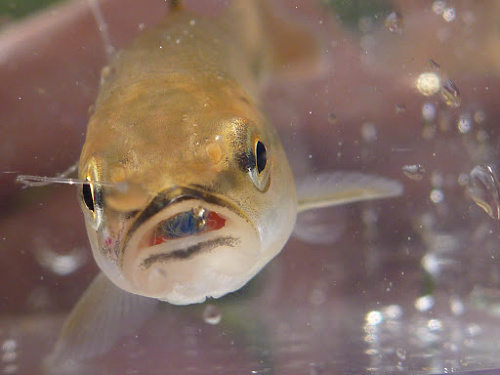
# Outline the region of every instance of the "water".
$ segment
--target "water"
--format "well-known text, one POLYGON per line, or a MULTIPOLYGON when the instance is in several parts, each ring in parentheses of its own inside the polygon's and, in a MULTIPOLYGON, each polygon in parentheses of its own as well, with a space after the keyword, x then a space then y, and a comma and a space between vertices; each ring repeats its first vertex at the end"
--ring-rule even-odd
MULTIPOLYGON (((497 126, 499 120, 497 66, 481 51, 494 51, 486 42, 495 36, 497 2, 471 2, 453 3, 437 1, 392 9, 390 5, 352 16, 352 9, 344 9, 364 33, 358 38, 332 15, 336 1, 317 11, 311 2, 281 2, 287 15, 311 23, 325 38, 328 63, 323 76, 298 84, 285 81, 272 82, 264 102, 273 122, 277 125, 298 176, 312 170, 359 170, 399 179, 406 187, 401 198, 346 206, 299 220, 299 236, 291 239, 282 253, 244 290, 222 300, 186 307, 162 305, 139 330, 124 335, 108 354, 75 367, 73 374, 208 374, 428 374, 451 373, 492 375, 487 369, 500 368, 498 353, 500 328, 500 230, 498 226, 498 185, 495 167, 499 157, 497 126), (386 27, 385 19, 394 11, 405 20, 401 34, 386 27), (415 82, 422 73, 431 74, 430 79, 419 92, 415 82)), ((1 173, 0 255, 0 374, 39 374, 42 361, 49 353, 66 315, 97 272, 87 241, 86 234, 73 187, 64 186, 23 189, 13 183, 16 173, 1 173)), ((43 30, 0 35, 0 78, 6 88, 0 96, 3 136, 0 142, 0 171, 54 176, 76 161, 87 119, 105 61, 105 52, 90 15, 75 15, 70 23, 58 12, 50 14, 43 30), (50 45, 35 36, 59 24, 50 45), (73 32, 62 31, 71 24, 73 32)), ((146 28, 161 18, 165 1, 110 1, 109 7, 119 7, 120 12, 105 12, 115 45, 120 48, 140 29, 146 28)), ((191 8, 211 11, 212 2, 186 1, 191 8)))

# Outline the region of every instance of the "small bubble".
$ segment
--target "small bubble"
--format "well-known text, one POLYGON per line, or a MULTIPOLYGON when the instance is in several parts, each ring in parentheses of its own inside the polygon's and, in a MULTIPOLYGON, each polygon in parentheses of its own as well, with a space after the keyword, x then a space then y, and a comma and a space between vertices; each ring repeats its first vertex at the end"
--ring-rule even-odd
POLYGON ((500 220, 500 201, 499 184, 496 175, 491 166, 477 166, 471 171, 468 189, 469 194, 473 201, 487 213, 492 219, 500 220))
POLYGON ((365 318, 367 324, 372 325, 376 325, 380 324, 383 320, 383 317, 380 311, 377 311, 375 310, 368 313, 365 318))
POLYGON ((424 105, 422 107, 422 116, 426 122, 431 122, 435 120, 437 111, 436 110, 435 106, 431 103, 424 103, 424 105))
POLYGON ((427 327, 432 331, 441 331, 443 327, 442 324, 442 322, 438 319, 430 319, 427 324, 427 327))
POLYGON ((366 143, 372 143, 377 140, 378 133, 375 124, 374 124, 370 122, 364 122, 366 123, 362 124, 361 130, 361 134, 363 139, 366 143))
POLYGON ((466 186, 469 182, 469 175, 465 173, 461 173, 458 177, 457 181, 460 186, 466 186))
POLYGON ((143 31, 145 28, 145 24, 143 23, 139 23, 138 25, 138 29, 141 31, 143 31))
POLYGON ((87 260, 86 251, 82 248, 75 248, 65 254, 60 254, 51 249, 45 244, 40 244, 35 249, 34 254, 36 259, 41 266, 46 269, 49 270, 55 274, 63 276, 68 275, 74 272, 84 265, 87 260))
POLYGON ((17 348, 17 342, 13 339, 7 339, 2 343, 1 350, 3 352, 11 352, 16 350, 17 348))
POLYGON ((390 305, 382 309, 382 314, 384 319, 391 320, 395 320, 399 319, 403 316, 403 312, 402 308, 398 305, 390 305))
POLYGON ((433 12, 437 15, 439 15, 443 14, 446 5, 445 1, 439 0, 433 2, 432 7, 433 12))
POLYGON ((423 177, 426 172, 425 168, 423 165, 419 164, 415 164, 413 165, 406 165, 402 167, 402 169, 405 175, 409 178, 416 181, 422 180, 423 177))
POLYGON ((430 295, 427 295, 417 298, 414 304, 415 308, 421 312, 424 312, 430 310, 434 305, 434 298, 430 295))
POLYGON ((332 125, 337 123, 337 117, 335 113, 334 112, 330 112, 329 114, 328 112, 328 123, 332 124, 332 125))
POLYGON ((481 124, 485 121, 486 117, 486 116, 485 112, 481 110, 476 110, 473 115, 473 119, 477 124, 481 124))
POLYGON ((460 132, 460 133, 464 134, 469 132, 471 129, 471 120, 470 116, 466 114, 463 114, 459 116, 457 127, 460 132))
POLYGON ((403 104, 396 104, 395 106, 395 110, 396 114, 401 114, 405 112, 406 110, 406 106, 403 104))
POLYGON ((195 19, 191 19, 189 23, 191 27, 192 26, 195 26, 196 22, 196 20, 195 19))
POLYGON ((444 178, 442 174, 443 173, 441 173, 434 171, 431 176, 431 185, 435 188, 439 188, 443 186, 444 182, 444 178))
POLYGON ((460 106, 461 102, 461 96, 459 91, 457 87, 454 82, 448 79, 443 83, 441 90, 441 94, 445 102, 449 107, 456 108, 460 106))
POLYGON ((471 323, 467 328, 468 334, 473 337, 479 335, 483 330, 479 324, 475 323, 471 323))
POLYGON ((441 88, 441 80, 439 76, 434 72, 424 72, 419 75, 416 82, 416 88, 422 95, 427 96, 431 96, 437 93, 441 88))
POLYGON ((484 143, 489 140, 489 135, 487 131, 483 129, 482 129, 478 131, 476 135, 476 138, 479 143, 484 143))
POLYGON ((431 254, 427 254, 422 258, 421 263, 422 267, 430 274, 432 275, 436 275, 440 273, 440 265, 438 260, 435 255, 431 254))
POLYGON ((312 305, 316 306, 320 306, 323 305, 326 300, 326 298, 325 294, 322 290, 318 289, 314 289, 311 293, 309 297, 309 301, 312 305))
POLYGON ((404 349, 400 348, 396 349, 396 354, 399 359, 404 361, 405 359, 406 361, 406 351, 404 349))
POLYGON ((7 375, 16 374, 18 371, 18 365, 16 364, 7 364, 3 369, 3 374, 7 375))
POLYGON ((216 306, 212 304, 207 304, 203 312, 203 319, 205 323, 212 325, 218 325, 222 319, 222 315, 220 309, 216 306))
POLYGON ((458 316, 463 314, 465 312, 465 308, 463 303, 461 299, 457 297, 450 297, 449 304, 450 302, 450 309, 454 315, 458 316))
POLYGON ((380 354, 378 350, 374 348, 372 348, 365 350, 364 354, 371 356, 378 356, 380 354))
POLYGON ((17 352, 15 351, 10 351, 2 354, 1 359, 1 361, 5 363, 10 362, 14 362, 17 358, 17 352))
POLYGON ((444 200, 444 196, 443 192, 439 189, 433 189, 430 194, 430 200, 434 203, 440 203, 444 200))
POLYGON ((175 40, 176 44, 180 44, 181 40, 180 38, 179 38, 175 40))
POLYGON ((448 8, 444 9, 443 14, 443 19, 447 22, 451 22, 455 19, 456 15, 455 9, 450 7, 451 8, 448 8))
POLYGON ((391 32, 394 33, 398 34, 402 34, 404 26, 404 22, 403 18, 401 14, 397 12, 391 12, 387 17, 385 21, 385 28, 391 32))

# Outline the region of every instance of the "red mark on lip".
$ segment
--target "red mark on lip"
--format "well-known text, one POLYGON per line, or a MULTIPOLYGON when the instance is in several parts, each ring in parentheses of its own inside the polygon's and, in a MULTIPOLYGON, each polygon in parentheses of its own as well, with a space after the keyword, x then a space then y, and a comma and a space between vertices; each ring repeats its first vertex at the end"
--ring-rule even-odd
POLYGON ((212 211, 211 211, 208 217, 205 231, 219 230, 225 226, 226 219, 222 218, 216 213, 212 211))
MULTIPOLYGON (((209 232, 211 231, 218 230, 224 227, 227 220, 223 218, 216 213, 211 211, 207 219, 206 220, 206 224, 204 229, 196 234, 209 232)), ((151 236, 150 246, 154 246, 163 243, 167 241, 172 240, 172 238, 162 236, 161 229, 157 228, 154 233, 152 237, 151 236)))

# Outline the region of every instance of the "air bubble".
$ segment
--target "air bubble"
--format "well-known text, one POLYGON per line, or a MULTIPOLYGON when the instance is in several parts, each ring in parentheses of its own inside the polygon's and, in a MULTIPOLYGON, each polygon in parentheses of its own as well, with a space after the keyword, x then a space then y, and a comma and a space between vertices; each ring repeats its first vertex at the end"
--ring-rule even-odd
POLYGON ((461 96, 460 92, 454 82, 448 79, 443 82, 441 90, 441 94, 445 102, 449 107, 456 108, 460 106, 461 102, 461 96))
POLYGON ((404 349, 400 348, 399 347, 396 351, 396 354, 399 359, 403 361, 406 360, 406 351, 404 349))
POLYGON ((426 295, 421 297, 418 297, 414 304, 415 307, 418 311, 423 312, 430 310, 434 305, 434 298, 430 295, 426 295))
POLYGON ((43 268, 48 270, 57 275, 64 276, 71 274, 83 266, 87 260, 86 251, 82 248, 77 247, 65 254, 60 254, 52 250, 46 245, 41 245, 36 247, 34 254, 37 261, 43 268))
POLYGON ((380 324, 383 320, 383 317, 381 312, 379 311, 371 311, 366 315, 365 319, 368 325, 376 325, 380 324))
POLYGON ((437 93, 441 88, 441 80, 439 76, 434 72, 424 72, 419 75, 416 82, 416 88, 422 95, 427 96, 431 96, 437 93))
POLYGON ((415 164, 413 165, 406 165, 402 167, 402 170, 407 177, 413 180, 417 181, 422 180, 426 171, 424 166, 420 164, 415 164))
POLYGON ((427 327, 432 331, 440 331, 444 328, 443 327, 441 320, 437 319, 430 319, 427 324, 427 327))
POLYGON ((447 22, 452 22, 456 17, 456 13, 454 8, 445 8, 443 12, 443 19, 447 22))
POLYGON ((395 110, 396 114, 401 114, 405 112, 406 110, 406 106, 403 104, 396 104, 395 106, 395 110))
POLYGON ((443 14, 446 5, 445 1, 439 0, 435 1, 434 1, 432 5, 432 9, 435 14, 439 15, 443 14))
POLYGON ((459 117, 457 127, 460 132, 460 133, 464 134, 469 132, 471 129, 471 119, 469 115, 465 114, 464 114, 459 117))
POLYGON ((203 319, 205 323, 212 325, 218 325, 222 319, 222 315, 220 309, 216 306, 212 304, 207 304, 203 312, 203 319))
POLYGON ((425 103, 422 107, 422 116, 426 122, 431 122, 435 120, 437 111, 436 110, 435 106, 431 103, 425 103))
POLYGON ((487 213, 492 219, 500 220, 500 204, 499 183, 493 168, 489 166, 477 166, 471 171, 468 189, 469 194, 473 201, 487 213))
POLYGON ((328 123, 332 124, 332 125, 337 123, 337 117, 335 113, 334 112, 330 112, 329 114, 328 112, 328 123))
POLYGON ((444 193, 439 189, 433 189, 430 194, 430 200, 434 203, 441 203, 444 199, 444 193))
POLYGON ((404 26, 404 22, 403 18, 401 14, 397 12, 391 12, 387 17, 385 21, 385 28, 391 32, 394 33, 398 34, 402 34, 404 26))
POLYGON ((377 140, 378 134, 376 126, 372 123, 370 122, 366 122, 362 125, 361 129, 361 133, 363 140, 367 143, 372 143, 377 140))

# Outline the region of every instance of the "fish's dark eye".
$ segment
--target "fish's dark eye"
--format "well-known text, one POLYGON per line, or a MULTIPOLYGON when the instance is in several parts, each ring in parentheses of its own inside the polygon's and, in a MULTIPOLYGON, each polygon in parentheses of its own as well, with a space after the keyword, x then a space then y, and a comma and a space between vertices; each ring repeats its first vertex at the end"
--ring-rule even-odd
POLYGON ((260 173, 265 169, 267 162, 267 153, 265 145, 261 142, 257 141, 255 152, 256 162, 258 173, 260 173))
POLYGON ((94 212, 95 209, 94 204, 94 193, 92 188, 90 184, 84 183, 82 189, 82 193, 84 201, 87 207, 90 211, 94 212))

